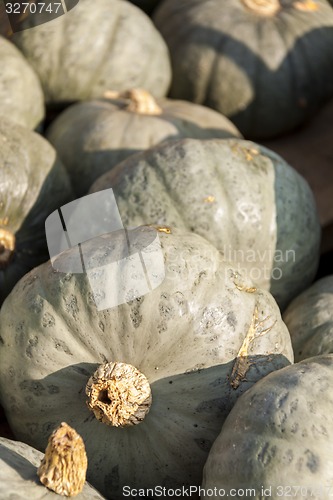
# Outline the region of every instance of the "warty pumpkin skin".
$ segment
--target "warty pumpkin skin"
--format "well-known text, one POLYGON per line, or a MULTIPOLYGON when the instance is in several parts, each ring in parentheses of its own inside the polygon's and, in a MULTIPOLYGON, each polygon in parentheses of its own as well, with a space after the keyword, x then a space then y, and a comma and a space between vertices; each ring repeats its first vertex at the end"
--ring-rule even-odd
POLYGON ((14 122, 31 129, 37 128, 44 118, 44 97, 39 80, 35 72, 16 47, 4 38, 0 36, 0 64, 1 68, 0 75, 0 115, 12 120, 14 122))
POLYGON ((206 238, 220 250, 227 260, 231 260, 260 286, 269 289, 279 304, 283 308, 314 279, 319 257, 320 226, 313 195, 306 181, 278 155, 255 143, 238 139, 204 140, 184 139, 161 145, 129 158, 96 181, 90 191, 95 192, 108 188, 113 188, 124 225, 129 227, 144 223, 165 224, 196 232, 206 238))
POLYGON ((0 118, 0 267, 0 305, 16 283, 24 274, 37 265, 49 259, 45 235, 45 220, 50 213, 63 204, 73 199, 69 178, 53 147, 41 136, 4 118, 0 118))
MULTIPOLYGON (((39 482, 37 471, 44 454, 24 443, 15 441, 0 437, 0 497, 3 499, 12 499, 55 500, 63 497, 49 490, 39 482)), ((74 497, 78 500, 97 500, 103 498, 96 490, 86 483, 83 490, 83 492, 74 497)))
MULTIPOLYGON (((237 397, 265 374, 289 364, 293 359, 289 334, 281 319, 278 307, 269 292, 254 288, 251 282, 242 279, 210 243, 194 233, 185 233, 172 229, 160 228, 160 239, 165 267, 165 278, 161 285, 149 293, 116 307, 98 312, 85 274, 65 274, 55 271, 48 262, 25 275, 4 303, 0 316, 0 395, 15 436, 38 448, 44 448, 47 434, 62 420, 73 426, 84 440, 88 458, 88 479, 102 494, 115 499, 123 498, 122 489, 124 485, 139 488, 199 484, 203 466, 210 446, 237 397), (87 395, 92 393, 94 384, 85 387, 99 365, 105 363, 124 363, 138 369, 148 380, 152 394, 149 413, 138 424, 125 427, 110 426, 97 420, 86 405, 87 395)), ((105 260, 113 255, 108 235, 103 235, 96 246, 90 241, 85 251, 88 264, 95 261, 97 277, 105 260)), ((109 412, 113 399, 107 390, 100 388, 95 395, 95 401, 109 412)), ((148 229, 140 227, 135 230, 132 241, 135 249, 141 232, 148 229)), ((123 285, 115 279, 113 289, 123 285)))
POLYGON ((299 125, 333 95, 333 56, 330 48, 333 44, 333 11, 325 0, 231 0, 225 3, 218 0, 166 0, 155 12, 153 18, 156 25, 166 40, 170 51, 173 75, 170 96, 177 99, 185 99, 214 108, 231 119, 246 138, 256 139, 273 137, 291 130, 299 125))
POLYGON ((324 354, 333 353, 333 276, 328 276, 319 280, 292 301, 283 315, 291 336, 296 360, 299 361, 311 357, 324 354))
POLYGON ((13 34, 12 40, 23 53, 39 75, 47 103, 67 101, 85 100, 102 96, 105 91, 111 89, 122 91, 135 86, 144 87, 156 96, 164 96, 168 89, 171 77, 170 61, 166 45, 150 19, 139 9, 127 2, 118 0, 99 0, 93 3, 89 0, 80 0, 79 4, 66 14, 42 25, 33 27, 34 16, 30 16, 22 26, 27 29, 13 34))
POLYGON ((143 90, 135 89, 126 93, 130 98, 124 98, 86 102, 73 105, 64 111, 52 124, 47 133, 47 138, 57 150, 70 175, 75 192, 79 196, 86 194, 92 183, 100 176, 130 155, 172 138, 191 137, 204 139, 214 137, 222 138, 235 137, 240 137, 240 134, 230 121, 218 113, 207 108, 184 101, 176 101, 168 99, 162 99, 155 101, 151 95, 143 90))
MULTIPOLYGON (((333 425, 333 404, 331 396, 333 380, 333 355, 324 355, 308 359, 270 374, 261 380, 240 397, 227 418, 218 437, 212 447, 204 468, 202 488, 208 489, 213 488, 225 490, 225 496, 218 494, 214 496, 202 495, 203 500, 210 498, 225 498, 234 489, 254 488, 256 493, 247 495, 257 500, 264 498, 287 498, 323 500, 331 496, 333 480, 333 445, 331 437, 333 425), (262 488, 266 491, 266 496, 262 492, 262 488)), ((235 498, 242 498, 241 494, 235 498)))

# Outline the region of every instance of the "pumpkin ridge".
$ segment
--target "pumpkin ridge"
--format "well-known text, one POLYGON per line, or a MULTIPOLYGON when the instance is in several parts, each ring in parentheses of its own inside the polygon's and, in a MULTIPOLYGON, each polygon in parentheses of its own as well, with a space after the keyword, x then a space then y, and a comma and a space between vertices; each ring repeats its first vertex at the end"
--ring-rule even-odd
MULTIPOLYGON (((152 50, 151 56, 149 60, 147 58, 146 63, 146 68, 141 70, 141 74, 143 77, 143 82, 144 82, 142 86, 144 88, 149 88, 149 83, 147 86, 147 79, 149 82, 149 76, 151 72, 150 69, 150 64, 155 58, 156 60, 156 54, 158 57, 158 52, 156 47, 155 45, 155 50, 152 50)), ((170 80, 168 84, 166 94, 169 89, 171 84, 170 80)), ((170 71, 171 73, 171 62, 169 62, 170 71)), ((156 27, 153 24, 154 28, 156 27)))
MULTIPOLYGON (((291 95, 297 95, 298 84, 297 73, 295 70, 295 55, 293 51, 289 51, 289 56, 285 58, 285 61, 288 62, 290 72, 288 72, 289 80, 289 86, 291 95)), ((292 23, 289 24, 288 29, 284 30, 283 16, 281 18, 281 23, 276 23, 276 29, 281 41, 285 48, 289 47, 288 46, 288 42, 286 36, 292 33, 294 34, 293 25, 292 23)), ((304 50, 304 55, 306 62, 307 60, 306 55, 304 50)), ((297 32, 295 32, 295 36, 297 36, 297 32)))
MULTIPOLYGON (((198 80, 203 82, 202 97, 200 98, 196 97, 196 102, 201 102, 205 105, 213 108, 210 103, 209 95, 210 91, 214 84, 213 79, 213 75, 217 70, 218 67, 220 50, 223 52, 223 46, 229 41, 225 35, 220 35, 217 44, 216 51, 212 55, 209 66, 203 75, 201 70, 200 80, 198 80)), ((207 58, 205 56, 205 60, 204 64, 206 64, 207 58)), ((202 70, 202 65, 199 66, 202 70)))
MULTIPOLYGON (((76 330, 74 326, 75 319, 67 310, 67 314, 58 319, 57 330, 53 337, 53 347, 57 345, 61 346, 61 349, 69 355, 72 363, 81 361, 81 352, 88 352, 91 359, 95 359, 103 349, 100 337, 94 334, 94 342, 89 342, 89 337, 85 340, 84 333, 80 330, 76 330), (78 355, 73 355, 72 351, 68 349, 67 345, 63 344, 62 335, 63 330, 70 336, 70 343, 72 347, 75 341, 75 349, 71 348, 78 355)), ((61 304, 68 305, 69 301, 65 302, 65 298, 72 295, 73 290, 67 290, 63 294, 63 280, 67 281, 71 277, 71 273, 63 274, 63 277, 59 279, 59 304, 54 302, 54 292, 48 285, 51 276, 57 272, 52 268, 50 260, 50 267, 43 269, 43 274, 36 273, 39 289, 39 294, 32 303, 35 305, 35 314, 38 314, 37 322, 42 326, 43 320, 47 314, 53 317, 57 317, 57 313, 56 309, 61 304)), ((34 278, 35 271, 31 270, 24 278, 28 282, 34 278)), ((48 327, 44 325, 44 337, 48 340, 46 345, 50 345, 48 327)), ((26 344, 28 349, 30 336, 26 335, 26 344)), ((88 316, 89 328, 94 329, 88 316)), ((79 306, 80 315, 82 313, 79 306)))
MULTIPOLYGON (((54 77, 57 82, 57 74, 61 68, 60 61, 62 61, 64 56, 64 49, 67 49, 67 44, 63 44, 65 37, 68 18, 70 16, 64 15, 65 18, 61 24, 61 36, 58 37, 58 46, 54 52, 56 59, 56 63, 52 65, 50 79, 52 82, 54 77)), ((52 100, 56 98, 57 91, 51 94, 53 95, 47 96, 52 100)))
MULTIPOLYGON (((87 85, 88 89, 93 88, 93 84, 100 78, 101 78, 102 73, 101 71, 104 67, 106 62, 110 56, 110 55, 108 50, 104 50, 104 54, 98 66, 94 72, 92 72, 90 81, 88 87, 87 85)), ((114 28, 109 30, 111 36, 110 37, 107 44, 104 44, 108 47, 112 47, 115 39, 116 39, 116 35, 119 29, 119 27, 121 16, 119 13, 119 9, 117 9, 117 17, 114 22, 113 27, 114 25, 114 28)))

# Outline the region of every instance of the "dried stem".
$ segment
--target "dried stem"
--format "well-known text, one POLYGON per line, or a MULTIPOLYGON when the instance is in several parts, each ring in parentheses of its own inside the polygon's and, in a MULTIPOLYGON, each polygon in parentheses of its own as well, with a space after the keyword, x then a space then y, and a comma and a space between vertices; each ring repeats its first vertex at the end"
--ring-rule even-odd
POLYGON ((259 15, 266 16, 273 16, 280 10, 281 6, 279 0, 242 0, 243 4, 249 9, 255 13, 259 15))
POLYGON ((116 99, 120 98, 129 99, 130 101, 125 109, 128 111, 139 114, 152 115, 159 115, 163 113, 162 109, 158 105, 152 95, 147 91, 143 89, 132 89, 124 92, 110 91, 106 91, 104 94, 104 98, 116 99))
POLYGON ((255 340, 269 332, 274 326, 276 322, 271 323, 268 327, 264 328, 264 323, 271 317, 269 316, 260 321, 259 318, 259 313, 257 305, 256 305, 254 310, 250 327, 245 337, 235 360, 231 374, 230 382, 233 389, 237 389, 242 381, 246 378, 247 371, 250 367, 251 363, 249 360, 250 356, 250 346, 255 340))
POLYGON ((86 388, 86 393, 89 398, 87 402, 88 407, 92 410, 98 420, 110 426, 123 427, 135 425, 141 422, 149 411, 152 400, 150 385, 147 379, 141 372, 131 365, 123 363, 111 362, 100 366, 88 381, 86 388))
POLYGON ((295 9, 306 12, 313 12, 318 10, 319 8, 319 4, 312 0, 302 0, 300 1, 295 1, 293 5, 295 9))
POLYGON ((87 463, 87 458, 84 443, 80 435, 70 426, 63 422, 50 436, 46 450, 45 455, 37 472, 41 482, 48 488, 58 494, 65 496, 74 496, 78 494, 82 491, 86 479, 87 463))
POLYGON ((15 236, 8 230, 0 227, 0 269, 5 269, 10 262, 14 254, 15 250, 15 236))

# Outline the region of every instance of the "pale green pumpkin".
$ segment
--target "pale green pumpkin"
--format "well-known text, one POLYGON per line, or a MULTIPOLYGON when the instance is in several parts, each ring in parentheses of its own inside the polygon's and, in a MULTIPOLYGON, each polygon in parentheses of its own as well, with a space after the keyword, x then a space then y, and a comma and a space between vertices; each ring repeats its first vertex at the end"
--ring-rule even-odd
POLYGON ((229 0, 225 2, 218 0, 166 0, 155 10, 153 20, 167 42, 171 58, 173 75, 170 96, 177 99, 184 99, 216 109, 232 120, 245 137, 255 139, 272 137, 289 131, 300 125, 333 95, 333 55, 330 48, 333 44, 333 10, 326 0, 229 0))
MULTIPOLYGON (((215 137, 219 138, 240 137, 240 133, 229 120, 222 115, 208 108, 184 101, 178 101, 167 99, 155 100, 147 91, 140 89, 133 89, 116 99, 92 101, 76 104, 65 110, 52 124, 47 133, 47 138, 57 150, 70 176, 77 196, 82 196, 87 193, 92 183, 101 175, 132 154, 139 152, 161 142, 176 138, 189 137, 205 139, 215 137)), ((108 95, 117 95, 117 93, 108 93, 108 95)))
POLYGON ((291 335, 295 357, 297 361, 314 356, 331 353, 333 352, 333 276, 326 276, 318 281, 291 302, 284 314, 284 320, 287 325, 291 335))
MULTIPOLYGON (((94 296, 86 274, 65 274, 52 268, 50 263, 43 264, 26 275, 17 285, 3 305, 0 315, 0 386, 1 400, 14 433, 17 437, 40 449, 44 449, 49 432, 63 420, 76 429, 84 440, 88 458, 88 480, 108 498, 123 499, 123 487, 146 488, 161 485, 177 486, 199 484, 204 463, 211 445, 238 396, 266 374, 289 364, 293 359, 289 334, 281 318, 278 307, 269 292, 257 288, 222 259, 218 251, 200 236, 163 227, 158 232, 165 272, 164 281, 149 293, 112 308, 97 311, 95 301, 121 289, 124 281, 114 276, 109 287, 104 288, 98 285, 107 271, 103 266, 120 253, 111 233, 89 242, 83 248, 87 269, 94 265, 90 277, 98 281, 94 296), (99 375, 91 378, 100 364, 99 375), (104 381, 101 376, 110 373, 104 381), (87 400, 94 413, 86 405, 87 400)), ((140 283, 140 271, 133 269, 131 260, 125 260, 123 270, 131 277, 134 291, 140 283)), ((140 238, 154 229, 139 227, 131 233, 132 249, 140 250, 140 238)), ((71 251, 62 258, 74 257, 71 251)))
POLYGON ((48 103, 82 100, 101 97, 106 90, 125 90, 131 87, 144 87, 156 96, 163 96, 168 91, 171 75, 169 57, 166 45, 163 39, 147 16, 128 2, 117 0, 99 0, 93 3, 89 0, 82 0, 66 14, 41 25, 34 26, 34 16, 29 16, 22 24, 23 31, 14 34, 12 40, 26 57, 38 74, 48 103))
POLYGON ((44 97, 40 82, 34 70, 16 47, 0 35, 0 115, 12 120, 13 122, 31 129, 38 128, 44 117, 44 97))
POLYGON ((69 178, 53 147, 40 135, 14 123, 10 120, 0 117, 0 266, 0 305, 16 283, 25 273, 49 258, 45 234, 45 220, 52 212, 63 204, 73 199, 71 187, 69 178))
POLYGON ((332 389, 333 379, 333 355, 323 355, 308 359, 270 374, 251 387, 235 404, 211 450, 204 468, 202 487, 208 492, 201 495, 202 500, 210 498, 218 499, 233 496, 238 489, 238 494, 235 498, 247 497, 256 499, 269 498, 276 500, 280 498, 313 499, 317 500, 330 498, 332 493, 333 475, 333 445, 332 441, 333 415, 332 389), (216 488, 217 495, 209 495, 210 488, 216 488), (247 490, 247 495, 240 490, 247 490))
POLYGON ((208 239, 224 256, 260 286, 270 290, 282 308, 313 281, 319 258, 320 227, 313 195, 306 181, 279 156, 268 149, 251 142, 239 139, 201 140, 185 139, 167 143, 131 157, 103 176, 91 188, 91 193, 113 187, 124 225, 129 227, 144 223, 165 224, 193 231, 208 239))

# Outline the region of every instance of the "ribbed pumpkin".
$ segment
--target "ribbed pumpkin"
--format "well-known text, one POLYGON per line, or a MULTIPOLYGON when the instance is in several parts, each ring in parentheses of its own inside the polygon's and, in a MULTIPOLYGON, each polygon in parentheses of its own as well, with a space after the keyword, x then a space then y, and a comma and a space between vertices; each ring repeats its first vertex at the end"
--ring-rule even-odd
MULTIPOLYGON (((62 497, 54 493, 41 484, 37 475, 37 469, 40 465, 43 455, 41 452, 24 443, 15 441, 0 437, 0 497, 5 500, 6 499, 24 500, 28 499, 39 500, 55 500, 62 497)), ((104 498, 93 488, 86 483, 82 492, 74 498, 78 500, 96 500, 104 498)))
POLYGON ((203 488, 208 491, 200 497, 205 500, 212 497, 209 493, 209 489, 216 488, 217 494, 212 498, 269 498, 275 500, 281 498, 312 499, 328 499, 332 495, 333 473, 333 444, 332 440, 333 416, 332 388, 333 382, 333 354, 311 358, 270 374, 250 388, 235 404, 211 450, 204 469, 203 488))
POLYGON ((291 335, 295 357, 298 361, 318 355, 324 354, 333 353, 333 276, 328 276, 319 280, 299 296, 293 300, 285 312, 284 319, 287 325, 291 335))
POLYGON ((4 116, 19 124, 31 129, 35 128, 40 124, 44 117, 44 97, 39 80, 35 72, 16 47, 4 38, 0 36, 0 64, 1 68, 0 75, 0 116, 4 116))
POLYGON ((161 145, 127 159, 97 181, 91 188, 91 193, 113 187, 124 225, 129 227, 144 223, 166 224, 193 231, 206 238, 217 247, 227 260, 231 260, 254 281, 260 286, 270 290, 282 308, 294 297, 310 284, 314 277, 319 257, 320 228, 313 196, 306 181, 280 157, 271 151, 252 142, 237 139, 205 140, 184 139, 161 145))
MULTIPOLYGON (((293 359, 289 334, 281 318, 278 307, 269 292, 258 289, 223 260, 217 250, 208 242, 196 234, 160 227, 158 232, 165 269, 165 281, 149 293, 115 307, 98 311, 94 302, 94 295, 85 274, 60 273, 47 262, 27 274, 17 285, 3 305, 0 315, 0 394, 10 425, 17 437, 38 448, 44 448, 48 433, 63 420, 75 428, 84 440, 88 458, 88 480, 104 494, 115 499, 123 499, 123 486, 145 488, 164 485, 176 486, 199 484, 204 463, 211 445, 237 397, 264 375, 289 364, 293 359)), ((105 261, 113 261, 118 252, 111 233, 89 241, 83 249, 87 268, 94 264, 93 277, 103 280, 105 261)), ((123 264, 124 274, 130 274, 134 291, 140 283, 141 275, 128 258, 123 264)), ((131 249, 140 249, 142 235, 151 232, 152 228, 139 227, 131 232, 131 249)), ((119 291, 124 283, 114 275, 111 286, 96 291, 98 297, 119 291)))
POLYGON ((13 35, 12 40, 21 50, 35 69, 41 80, 47 102, 84 100, 102 96, 106 89, 123 90, 137 86, 146 88, 157 96, 163 96, 168 89, 171 78, 169 56, 165 43, 147 16, 128 2, 117 0, 101 0, 93 3, 89 0, 80 0, 79 4, 66 14, 44 24, 34 27, 34 16, 29 16, 22 26, 26 29, 13 35))
POLYGON ((153 97, 145 91, 140 89, 134 89, 124 94, 129 98, 94 101, 76 104, 63 112, 53 123, 47 133, 47 137, 57 150, 70 175, 75 192, 79 196, 85 195, 91 185, 97 178, 130 155, 148 148, 163 141, 180 137, 209 138, 214 137, 223 138, 240 136, 239 132, 228 119, 210 109, 184 101, 177 101, 166 99, 155 101, 153 97))
POLYGON ((185 99, 212 107, 231 119, 245 137, 254 139, 272 137, 289 131, 299 125, 333 94, 333 55, 330 48, 333 44, 333 10, 324 0, 231 0, 223 3, 219 0, 167 0, 154 12, 154 21, 167 42, 171 54, 173 77, 170 95, 174 98, 185 99))
POLYGON ((45 220, 49 214, 73 198, 69 179, 66 171, 57 157, 56 152, 50 144, 39 135, 4 118, 0 118, 0 265, 0 305, 18 280, 27 272, 34 267, 49 258, 45 238, 45 220))

